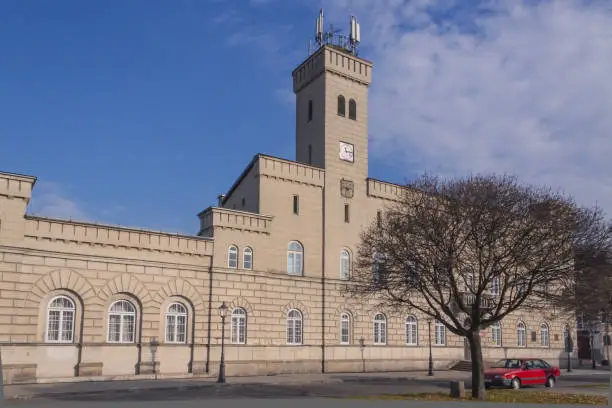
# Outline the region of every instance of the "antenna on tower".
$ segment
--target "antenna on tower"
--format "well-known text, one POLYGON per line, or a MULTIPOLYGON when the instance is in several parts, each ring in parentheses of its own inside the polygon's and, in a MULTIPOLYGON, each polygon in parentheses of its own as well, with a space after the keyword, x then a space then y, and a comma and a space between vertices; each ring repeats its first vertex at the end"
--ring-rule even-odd
POLYGON ((320 47, 323 43, 324 20, 324 13, 322 7, 320 10, 319 17, 317 18, 316 25, 316 42, 320 47))
POLYGON ((357 47, 360 42, 360 25, 355 16, 351 16, 350 23, 350 44, 352 53, 355 55, 357 54, 357 47))
POLYGON ((324 22, 324 12, 322 8, 316 21, 315 36, 315 46, 310 40, 308 46, 308 55, 310 55, 317 49, 327 45, 337 49, 341 49, 354 55, 357 55, 357 49, 360 42, 360 24, 354 16, 351 16, 350 23, 350 32, 349 36, 341 34, 339 30, 334 30, 333 25, 329 25, 329 29, 325 29, 324 22))

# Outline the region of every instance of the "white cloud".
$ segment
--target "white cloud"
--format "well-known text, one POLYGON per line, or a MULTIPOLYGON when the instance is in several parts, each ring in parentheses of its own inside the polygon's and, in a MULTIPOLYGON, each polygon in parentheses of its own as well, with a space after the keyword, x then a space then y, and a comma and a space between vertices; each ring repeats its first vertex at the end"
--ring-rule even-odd
POLYGON ((369 110, 373 154, 392 160, 410 170, 431 171, 443 174, 463 174, 471 172, 506 171, 519 175, 523 180, 563 188, 585 204, 600 203, 608 212, 612 212, 612 56, 612 2, 593 0, 490 0, 468 8, 466 0, 329 0, 325 6, 335 15, 345 14, 348 8, 360 18, 362 26, 362 56, 375 62, 369 110))
POLYGON ((40 181, 36 183, 33 192, 33 196, 30 202, 30 213, 51 218, 70 219, 78 221, 91 221, 90 218, 78 203, 67 197, 61 188, 57 183, 40 181))

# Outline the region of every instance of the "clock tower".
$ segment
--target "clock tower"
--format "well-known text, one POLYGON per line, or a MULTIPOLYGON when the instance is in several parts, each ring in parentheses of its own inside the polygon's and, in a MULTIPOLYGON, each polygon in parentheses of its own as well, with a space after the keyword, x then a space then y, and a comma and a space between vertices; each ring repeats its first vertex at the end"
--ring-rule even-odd
POLYGON ((335 31, 323 32, 323 12, 321 11, 317 24, 316 48, 293 72, 293 89, 296 96, 296 161, 326 169, 326 178, 336 176, 364 180, 368 174, 368 149, 367 116, 368 90, 371 81, 372 63, 357 56, 357 49, 360 39, 359 26, 354 17, 350 18, 350 36, 338 35, 335 31))
POLYGON ((309 56, 293 72, 293 89, 296 96, 296 161, 325 169, 325 184, 322 213, 324 224, 322 241, 324 245, 324 275, 337 280, 341 249, 356 254, 360 232, 371 217, 370 205, 367 195, 368 159, 368 91, 372 76, 372 63, 358 56, 357 48, 360 41, 359 25, 353 16, 350 21, 350 32, 348 36, 339 35, 336 30, 323 31, 323 13, 321 10, 316 27, 316 45, 314 50, 310 49, 309 56))

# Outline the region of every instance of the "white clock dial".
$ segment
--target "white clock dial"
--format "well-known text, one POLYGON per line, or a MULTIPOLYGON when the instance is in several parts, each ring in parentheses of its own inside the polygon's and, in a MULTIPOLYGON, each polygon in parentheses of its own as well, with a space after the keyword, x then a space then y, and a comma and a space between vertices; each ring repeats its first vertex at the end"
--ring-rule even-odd
POLYGON ((339 147, 339 158, 342 160, 352 162, 354 161, 354 147, 351 143, 340 142, 339 147))

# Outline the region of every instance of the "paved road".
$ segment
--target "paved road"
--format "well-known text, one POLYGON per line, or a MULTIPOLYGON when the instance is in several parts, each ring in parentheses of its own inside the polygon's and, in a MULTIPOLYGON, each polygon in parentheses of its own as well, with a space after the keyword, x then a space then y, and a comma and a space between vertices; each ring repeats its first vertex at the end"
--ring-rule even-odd
MULTIPOLYGON (((343 376, 334 376, 335 382, 315 382, 300 384, 294 382, 261 384, 245 383, 231 383, 232 379, 226 384, 220 385, 213 382, 203 383, 184 382, 184 389, 132 390, 104 390, 84 394, 47 396, 30 400, 12 401, 8 405, 29 407, 38 406, 53 407, 57 404, 82 403, 87 400, 88 405, 97 402, 114 402, 113 407, 120 402, 172 402, 173 406, 179 402, 239 399, 249 398, 266 399, 287 399, 306 398, 312 402, 311 398, 324 397, 372 396, 381 395, 416 393, 447 392, 449 388, 449 380, 436 378, 414 379, 398 377, 341 375, 343 376)), ((560 379, 553 391, 602 395, 607 395, 607 389, 589 388, 581 388, 586 385, 609 384, 609 375, 575 375, 560 379)), ((530 387, 517 392, 530 392, 546 389, 543 387, 530 387)), ((466 387, 471 384, 466 380, 466 387)))

